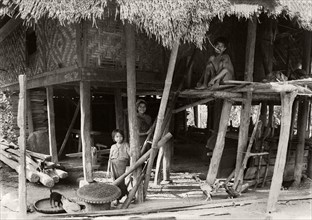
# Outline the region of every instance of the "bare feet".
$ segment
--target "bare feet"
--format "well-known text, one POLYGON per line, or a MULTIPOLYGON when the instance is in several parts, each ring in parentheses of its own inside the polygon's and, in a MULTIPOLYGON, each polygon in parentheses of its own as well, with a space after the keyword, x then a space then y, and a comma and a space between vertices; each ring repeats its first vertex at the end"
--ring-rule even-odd
POLYGON ((194 88, 199 90, 203 89, 207 89, 207 86, 205 85, 198 85, 194 88))

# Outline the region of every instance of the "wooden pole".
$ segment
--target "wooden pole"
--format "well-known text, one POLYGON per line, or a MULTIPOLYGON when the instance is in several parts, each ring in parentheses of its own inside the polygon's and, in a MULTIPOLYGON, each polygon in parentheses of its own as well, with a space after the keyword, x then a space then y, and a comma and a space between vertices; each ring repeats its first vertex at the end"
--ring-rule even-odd
MULTIPOLYGON (((134 164, 138 160, 140 156, 140 149, 138 129, 137 115, 136 104, 136 78, 135 61, 136 57, 135 44, 135 31, 133 26, 127 22, 124 27, 126 42, 126 57, 127 79, 128 115, 129 129, 129 139, 130 145, 131 159, 130 164, 134 164)), ((142 185, 138 188, 136 201, 137 200, 138 203, 142 203, 144 199, 143 196, 143 189, 142 185)), ((134 184, 137 183, 140 176, 141 170, 139 167, 134 173, 134 184)))
POLYGON ((26 120, 27 106, 26 85, 27 80, 26 79, 26 75, 19 75, 20 92, 19 96, 18 111, 18 115, 17 122, 18 126, 20 129, 20 135, 18 139, 18 143, 20 150, 20 159, 19 164, 20 162, 19 181, 19 211, 21 218, 26 217, 27 213, 27 201, 26 180, 26 120))
POLYGON ((28 133, 29 135, 34 132, 34 127, 32 113, 31 103, 30 96, 30 91, 27 91, 27 117, 28 121, 27 119, 28 123, 28 133))
POLYGON ((54 109, 53 92, 53 88, 52 86, 48 86, 47 88, 46 86, 47 98, 47 104, 48 120, 48 124, 49 142, 49 146, 51 158, 52 162, 57 163, 58 161, 57 146, 56 142, 55 125, 55 116, 54 109))
POLYGON ((150 176, 153 165, 154 160, 157 153, 158 147, 157 149, 157 144, 160 139, 162 134, 161 129, 163 122, 168 99, 169 98, 169 94, 172 82, 173 75, 179 46, 179 41, 176 41, 173 46, 170 57, 164 89, 161 101, 157 119, 155 131, 154 135, 151 149, 152 149, 149 162, 148 163, 144 185, 144 192, 147 192, 148 184, 149 184, 150 176))
POLYGON ((224 100, 221 115, 219 127, 217 138, 215 146, 209 167, 206 182, 211 185, 214 183, 217 176, 218 170, 224 147, 226 131, 227 131, 227 127, 230 114, 232 105, 232 102, 228 101, 229 100, 224 100))
POLYGON ((124 125, 124 120, 123 122, 124 117, 123 106, 122 102, 122 98, 121 89, 118 88, 114 90, 115 106, 116 124, 116 128, 119 129, 123 129, 124 125))
POLYGON ((294 187, 298 187, 301 182, 302 173, 303 169, 304 161, 303 162, 304 157, 305 139, 306 130, 307 122, 308 103, 306 98, 304 98, 299 105, 298 113, 297 126, 298 144, 297 144, 295 161, 294 176, 294 180, 295 180, 293 184, 294 187))
POLYGON ((281 127, 278 146, 277 154, 275 162, 274 169, 271 186, 270 188, 269 197, 267 205, 267 213, 271 213, 271 212, 275 211, 278 198, 282 184, 282 179, 284 171, 286 160, 287 149, 289 137, 290 128, 293 102, 297 94, 295 91, 291 93, 281 93, 282 116, 281 117, 281 127))
MULTIPOLYGON (((62 153, 65 148, 67 142, 70 136, 71 132, 73 128, 77 117, 80 109, 80 104, 78 101, 78 103, 71 122, 68 129, 63 142, 59 151, 58 156, 60 157, 62 153)), ((79 135, 79 143, 81 143, 81 135, 79 135)), ((79 150, 79 147, 78 148, 79 150)))
POLYGON ((92 166, 91 145, 91 137, 90 130, 91 132, 90 115, 91 95, 90 86, 90 82, 85 81, 81 81, 80 84, 80 102, 81 108, 80 106, 81 112, 81 130, 82 152, 83 164, 84 180, 89 183, 93 181, 92 172, 92 166))
MULTIPOLYGON (((241 117, 239 133, 239 137, 238 144, 236 161, 235 172, 234 189, 239 191, 238 187, 241 186, 242 181, 243 177, 238 175, 242 165, 243 153, 247 147, 250 118, 252 95, 249 91, 245 96, 246 100, 242 104, 241 117)), ((254 14, 251 19, 248 20, 248 27, 247 40, 246 47, 245 66, 244 81, 253 81, 254 62, 255 54, 256 33, 257 31, 257 18, 254 14)))

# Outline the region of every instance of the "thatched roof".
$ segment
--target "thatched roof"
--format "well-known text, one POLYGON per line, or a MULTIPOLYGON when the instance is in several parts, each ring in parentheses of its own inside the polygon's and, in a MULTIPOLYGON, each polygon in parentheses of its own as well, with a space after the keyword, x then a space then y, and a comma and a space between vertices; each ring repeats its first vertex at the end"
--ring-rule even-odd
POLYGON ((57 18, 63 24, 70 22, 78 22, 82 19, 93 19, 91 20, 101 19, 108 13, 119 16, 123 21, 127 20, 132 23, 136 24, 138 28, 144 31, 150 36, 154 36, 165 46, 170 47, 175 39, 180 39, 185 42, 190 42, 201 47, 205 39, 211 20, 216 17, 222 20, 227 15, 235 15, 239 17, 249 18, 250 16, 264 11, 274 15, 282 13, 285 9, 292 17, 298 17, 304 28, 312 28, 311 8, 312 0, 301 1, 289 0, 195 0, 116 0, 112 1, 108 0, 77 0, 73 1, 63 0, 4 0, 0 12, 4 13, 15 8, 23 19, 36 21, 40 18, 44 16, 51 18, 57 18), (107 7, 108 4, 114 4, 119 7, 107 7))

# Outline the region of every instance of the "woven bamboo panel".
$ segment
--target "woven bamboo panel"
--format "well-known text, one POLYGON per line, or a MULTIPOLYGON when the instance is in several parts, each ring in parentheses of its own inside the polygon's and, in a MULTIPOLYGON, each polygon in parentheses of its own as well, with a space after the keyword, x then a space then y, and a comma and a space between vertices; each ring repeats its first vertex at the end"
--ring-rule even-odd
MULTIPOLYGON (((111 18, 107 18, 96 22, 96 27, 92 27, 92 25, 88 23, 87 38, 87 49, 88 65, 94 67, 104 67, 121 68, 125 68, 125 41, 122 23, 111 18)), ((162 63, 162 50, 161 46, 154 41, 155 40, 150 39, 143 34, 137 34, 136 39, 136 51, 137 55, 136 60, 136 68, 139 70, 151 71, 158 72, 162 63)))

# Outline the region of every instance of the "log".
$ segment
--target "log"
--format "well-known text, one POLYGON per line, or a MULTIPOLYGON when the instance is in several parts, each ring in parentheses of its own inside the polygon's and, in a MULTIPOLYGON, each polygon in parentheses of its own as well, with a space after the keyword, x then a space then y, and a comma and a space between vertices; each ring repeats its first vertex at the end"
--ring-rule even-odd
POLYGON ((44 154, 30 151, 28 150, 26 150, 27 154, 28 154, 33 157, 43 160, 50 160, 51 158, 51 156, 49 155, 44 154))
POLYGON ((162 135, 162 131, 161 130, 164 118, 166 108, 168 100, 174 72, 176 60, 178 52, 179 45, 179 41, 176 41, 173 46, 170 57, 167 74, 165 82, 165 85, 162 97, 158 114, 157 119, 155 131, 154 135, 151 149, 152 149, 149 162, 148 163, 144 185, 144 192, 147 192, 148 186, 150 179, 151 172, 153 165, 158 149, 157 145, 162 135))
MULTIPOLYGON (((78 103, 75 110, 74 114, 68 129, 63 142, 59 151, 58 156, 60 157, 62 154, 68 140, 70 136, 71 132, 73 128, 77 117, 80 109, 80 104, 78 101, 78 103)), ((81 138, 80 136, 79 139, 81 138)))
POLYGON ((81 118, 81 137, 83 153, 83 164, 84 180, 87 182, 91 182, 93 181, 92 172, 92 164, 91 145, 91 136, 90 132, 91 130, 91 126, 90 122, 91 118, 90 105, 91 105, 90 82, 82 81, 80 83, 80 90, 81 118))
MULTIPOLYGON (((0 144, 0 149, 2 152, 6 152, 14 155, 10 155, 14 157, 15 155, 16 161, 18 161, 20 156, 20 152, 17 150, 10 148, 8 148, 0 144)), ((26 162, 27 164, 31 164, 35 169, 39 166, 38 165, 35 161, 33 161, 29 155, 26 155, 26 162)))
POLYGON ((39 180, 43 185, 48 187, 50 188, 54 186, 54 181, 50 176, 46 174, 41 172, 37 172, 37 176, 38 175, 40 179, 39 180))
POLYGON ((60 179, 64 179, 64 178, 68 177, 68 173, 65 171, 58 169, 54 169, 54 172, 58 175, 60 179))
POLYGON ((26 86, 27 82, 26 75, 19 75, 19 79, 20 91, 19 96, 18 107, 17 124, 19 128, 19 133, 18 142, 20 154, 19 165, 19 173, 18 171, 19 177, 18 193, 19 197, 19 213, 21 218, 26 217, 27 213, 27 202, 26 179, 26 121, 27 107, 26 86))
POLYGON ((224 147, 226 131, 227 131, 227 126, 231 110, 232 104, 230 101, 226 100, 225 99, 223 105, 222 109, 218 133, 215 147, 213 151, 213 153, 209 167, 206 182, 211 185, 214 183, 218 172, 220 162, 224 147))
POLYGON ((270 189, 268 202, 267 205, 267 213, 270 213, 276 210, 276 205, 281 188, 283 175, 285 166, 289 136, 291 119, 292 109, 293 102, 297 94, 296 91, 292 93, 282 93, 281 96, 282 106, 281 127, 279 139, 278 148, 274 170, 272 181, 270 189))
POLYGON ((47 169, 46 171, 45 169, 46 174, 52 178, 54 182, 54 183, 58 183, 60 178, 56 173, 55 171, 51 169, 47 169))
MULTIPOLYGON (((13 169, 18 173, 19 173, 20 167, 18 163, 18 162, 15 161, 10 159, 6 156, 2 154, 2 151, 0 154, 0 160, 7 165, 13 169)), ((26 169, 26 177, 29 182, 38 182, 39 180, 39 176, 34 172, 27 168, 26 169)))

